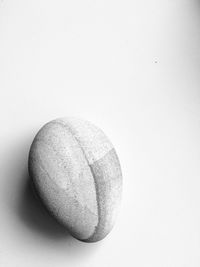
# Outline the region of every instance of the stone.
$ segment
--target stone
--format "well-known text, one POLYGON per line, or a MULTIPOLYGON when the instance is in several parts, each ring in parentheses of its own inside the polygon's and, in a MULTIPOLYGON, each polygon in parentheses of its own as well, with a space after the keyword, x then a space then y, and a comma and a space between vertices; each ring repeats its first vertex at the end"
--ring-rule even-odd
POLYGON ((91 123, 81 119, 68 117, 70 118, 60 118, 49 122, 42 127, 34 139, 30 149, 28 166, 30 176, 37 194, 50 213, 56 218, 58 222, 65 226, 74 237, 85 242, 95 242, 104 238, 111 230, 115 222, 121 198, 122 186, 122 175, 119 160, 115 150, 111 143, 102 131, 91 123))

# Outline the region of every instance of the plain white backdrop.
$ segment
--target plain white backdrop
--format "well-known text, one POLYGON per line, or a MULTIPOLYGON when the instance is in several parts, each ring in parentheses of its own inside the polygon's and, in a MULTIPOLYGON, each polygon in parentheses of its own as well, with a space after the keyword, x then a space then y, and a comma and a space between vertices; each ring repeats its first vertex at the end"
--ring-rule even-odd
POLYGON ((64 267, 68 266, 81 267, 118 267, 122 266, 153 267, 200 267, 200 262, 200 27, 200 0, 194 0, 119 0, 76 0, 72 1, 64 0, 53 1, 49 0, 0 0, 0 193, 0 267, 64 267), (65 116, 79 116, 91 121, 104 130, 115 146, 122 165, 124 184, 121 211, 113 231, 102 242, 91 244, 82 243, 67 235, 45 212, 35 199, 27 185, 27 159, 30 145, 35 134, 43 124, 55 118, 65 116))

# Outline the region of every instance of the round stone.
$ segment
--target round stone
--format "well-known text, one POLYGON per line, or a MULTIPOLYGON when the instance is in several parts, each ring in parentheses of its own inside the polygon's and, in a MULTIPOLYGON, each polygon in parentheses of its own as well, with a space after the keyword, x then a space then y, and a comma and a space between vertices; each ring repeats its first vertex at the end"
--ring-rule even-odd
POLYGON ((115 221, 121 197, 122 185, 122 177, 119 159, 113 146, 104 133, 90 122, 75 118, 62 118, 51 121, 43 126, 36 136, 31 146, 29 156, 29 173, 37 193, 44 204, 50 212, 60 223, 64 225, 73 236, 80 240, 88 242, 95 242, 104 238, 111 230, 115 221))

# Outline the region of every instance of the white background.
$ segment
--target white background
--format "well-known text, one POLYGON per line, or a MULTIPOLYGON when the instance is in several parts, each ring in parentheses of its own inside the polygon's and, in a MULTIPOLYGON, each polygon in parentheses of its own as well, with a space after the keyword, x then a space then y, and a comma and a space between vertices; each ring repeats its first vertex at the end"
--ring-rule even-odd
POLYGON ((124 266, 149 267, 181 266, 200 267, 200 28, 200 0, 194 0, 84 0, 56 0, 0 0, 0 193, 0 267, 7 267, 63 267, 67 266, 96 267, 115 267, 124 266), (91 121, 104 130, 115 146, 121 162, 124 180, 123 199, 120 215, 112 232, 101 242, 90 244, 80 242, 65 234, 62 228, 48 216, 33 196, 27 182, 27 160, 29 148, 35 134, 43 124, 55 118, 69 115, 82 117, 91 121))

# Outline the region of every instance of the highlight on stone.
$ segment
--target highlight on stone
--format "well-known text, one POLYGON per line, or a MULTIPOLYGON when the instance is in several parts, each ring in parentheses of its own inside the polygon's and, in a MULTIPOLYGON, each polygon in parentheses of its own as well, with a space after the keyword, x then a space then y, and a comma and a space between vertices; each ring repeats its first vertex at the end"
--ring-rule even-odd
POLYGON ((87 242, 95 242, 104 238, 111 230, 114 224, 121 198, 122 186, 122 177, 120 164, 116 152, 111 143, 102 131, 91 123, 83 119, 71 118, 61 118, 51 121, 43 126, 38 133, 32 143, 29 154, 29 173, 37 193, 47 209, 60 223, 64 225, 73 236, 78 239, 87 242))

